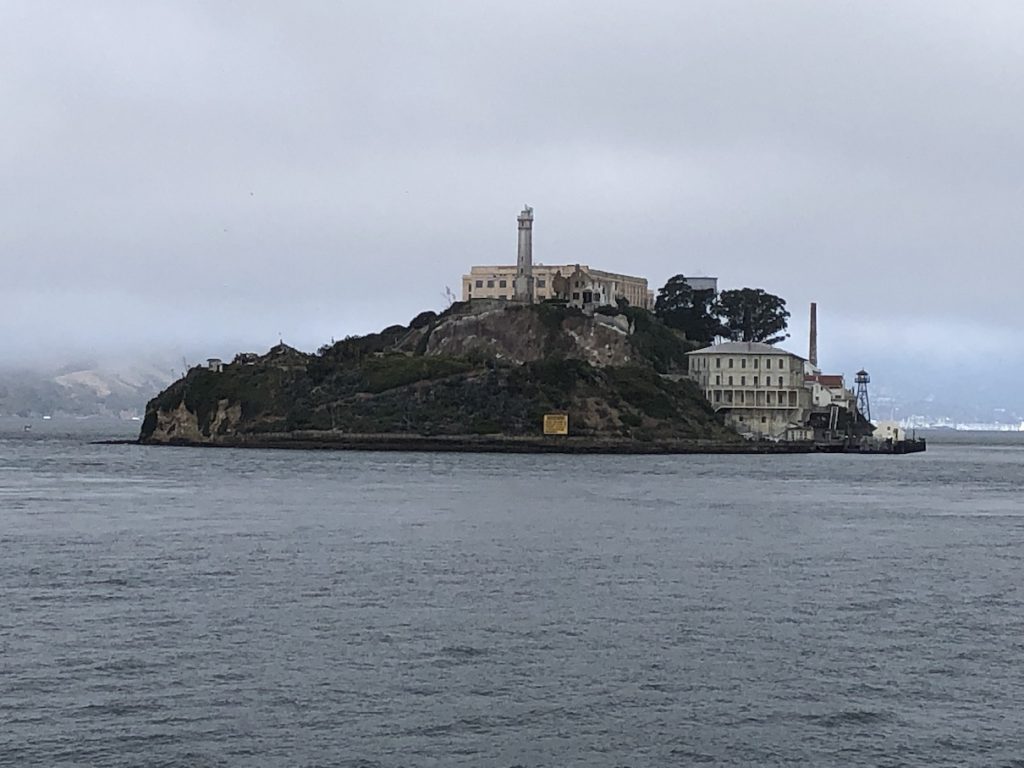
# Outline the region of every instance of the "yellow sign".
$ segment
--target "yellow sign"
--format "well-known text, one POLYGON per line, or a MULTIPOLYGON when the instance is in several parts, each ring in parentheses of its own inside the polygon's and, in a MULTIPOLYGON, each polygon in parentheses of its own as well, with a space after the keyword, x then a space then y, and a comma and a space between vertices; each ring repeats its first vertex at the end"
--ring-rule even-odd
POLYGON ((568 414, 545 414, 543 421, 543 429, 545 435, 568 435, 568 414))

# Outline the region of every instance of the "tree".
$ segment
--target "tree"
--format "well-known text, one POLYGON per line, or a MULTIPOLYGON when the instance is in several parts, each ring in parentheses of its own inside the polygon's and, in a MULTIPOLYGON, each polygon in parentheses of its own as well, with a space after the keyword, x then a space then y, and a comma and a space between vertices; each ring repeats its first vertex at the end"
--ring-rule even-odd
POLYGON ((715 293, 712 289, 694 291, 682 274, 671 277, 659 291, 655 304, 655 314, 668 326, 684 332, 688 339, 706 344, 712 341, 717 332, 719 324, 714 312, 715 293))
POLYGON ((789 337, 786 331, 790 314, 786 308, 786 300, 760 289, 742 288, 744 289, 721 291, 714 309, 733 340, 760 342, 775 344, 789 337))
POLYGON ((655 303, 655 314, 664 321, 675 314, 686 310, 692 307, 693 290, 682 273, 670 278, 658 292, 655 303))

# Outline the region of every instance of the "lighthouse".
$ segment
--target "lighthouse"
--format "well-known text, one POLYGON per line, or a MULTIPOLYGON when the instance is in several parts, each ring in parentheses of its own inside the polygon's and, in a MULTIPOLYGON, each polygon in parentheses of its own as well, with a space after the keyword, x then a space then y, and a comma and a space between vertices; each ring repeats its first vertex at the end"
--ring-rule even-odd
POLYGON ((518 239, 517 270, 514 285, 514 300, 526 303, 533 303, 534 297, 534 283, 532 271, 532 243, 533 209, 525 204, 524 208, 518 217, 518 239))

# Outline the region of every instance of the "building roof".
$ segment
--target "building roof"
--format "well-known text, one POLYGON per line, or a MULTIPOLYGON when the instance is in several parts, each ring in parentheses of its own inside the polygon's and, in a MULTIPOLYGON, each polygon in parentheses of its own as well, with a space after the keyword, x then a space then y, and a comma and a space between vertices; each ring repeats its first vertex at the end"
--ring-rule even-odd
POLYGON ((686 354, 768 354, 784 355, 802 360, 804 359, 786 350, 761 342, 724 342, 719 344, 692 351, 686 354))
POLYGON ((819 382, 823 387, 834 388, 840 388, 844 387, 844 378, 842 375, 822 374, 811 375, 805 376, 805 380, 819 382))

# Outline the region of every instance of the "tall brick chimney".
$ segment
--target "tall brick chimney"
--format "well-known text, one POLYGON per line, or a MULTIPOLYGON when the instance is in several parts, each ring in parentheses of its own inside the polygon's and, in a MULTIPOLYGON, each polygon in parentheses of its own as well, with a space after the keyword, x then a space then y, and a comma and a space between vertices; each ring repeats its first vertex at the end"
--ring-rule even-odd
POLYGON ((812 366, 818 366, 817 326, 817 307, 816 302, 811 302, 810 307, 809 346, 809 355, 808 359, 812 366))

